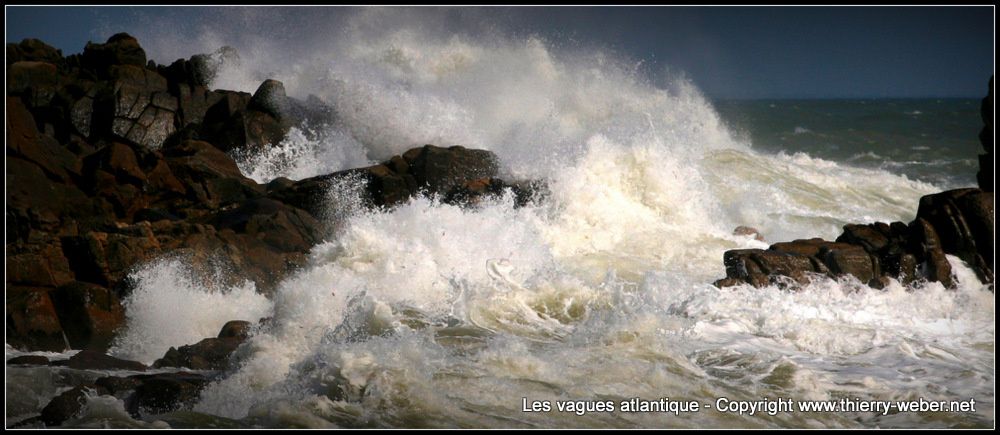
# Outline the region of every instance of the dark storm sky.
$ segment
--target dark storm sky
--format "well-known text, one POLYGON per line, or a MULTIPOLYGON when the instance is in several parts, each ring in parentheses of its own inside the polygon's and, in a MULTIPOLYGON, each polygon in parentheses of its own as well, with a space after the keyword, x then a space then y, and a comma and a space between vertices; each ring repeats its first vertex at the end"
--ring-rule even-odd
MULTIPOLYGON (((983 97, 993 71, 994 7, 619 7, 417 8, 416 15, 435 15, 447 28, 471 34, 484 27, 495 27, 514 34, 538 34, 554 44, 578 44, 607 48, 644 61, 643 66, 654 79, 668 71, 688 76, 711 98, 983 97)), ((87 40, 102 41, 115 32, 142 33, 145 25, 191 33, 197 28, 236 26, 233 15, 254 15, 253 25, 238 30, 270 29, 276 39, 313 38, 355 11, 348 8, 295 8, 257 9, 188 7, 6 7, 6 40, 13 43, 27 37, 37 37, 63 50, 64 54, 80 52, 87 40)), ((163 64, 174 59, 155 59, 163 64)))

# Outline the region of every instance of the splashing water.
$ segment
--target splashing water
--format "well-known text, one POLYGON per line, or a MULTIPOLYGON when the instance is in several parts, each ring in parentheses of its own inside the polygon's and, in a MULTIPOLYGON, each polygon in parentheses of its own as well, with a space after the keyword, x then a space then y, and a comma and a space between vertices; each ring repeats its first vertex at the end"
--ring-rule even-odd
POLYGON ((317 50, 316 56, 282 68, 255 54, 219 72, 214 87, 252 91, 264 72, 284 82, 291 95, 316 94, 334 106, 339 120, 315 140, 294 131, 282 145, 240 161, 245 174, 262 183, 280 176, 299 179, 378 161, 422 143, 458 144, 495 151, 509 176, 546 179, 552 194, 545 202, 515 209, 512 197, 490 200, 471 210, 420 197, 391 210, 348 212, 332 241, 313 247, 308 266, 283 281, 270 301, 254 293, 252 283, 223 291, 192 281, 179 260, 154 262, 133 277, 139 285, 128 302, 128 330, 118 338, 114 354, 149 362, 167 349, 215 335, 226 319, 270 317, 272 322, 238 351, 239 368, 205 390, 194 411, 203 418, 270 427, 900 427, 987 426, 993 423, 994 295, 958 259, 952 258, 961 285, 953 292, 933 283, 907 288, 895 283, 878 292, 849 279, 817 281, 799 292, 741 287, 720 290, 707 283, 723 275, 724 250, 767 246, 749 236, 731 235, 736 225, 751 225, 772 241, 809 237, 835 238, 846 223, 913 219, 919 198, 940 188, 878 170, 857 168, 800 154, 763 154, 732 138, 709 104, 690 83, 679 80, 664 90, 637 76, 628 63, 600 50, 558 52, 538 38, 473 38, 441 35, 415 27, 373 34, 359 24, 317 50), (793 413, 739 415, 708 409, 692 414, 522 412, 522 400, 613 400, 670 398, 714 403, 716 397, 756 401, 768 396, 818 401, 852 397, 886 400, 977 400, 976 413, 793 413))

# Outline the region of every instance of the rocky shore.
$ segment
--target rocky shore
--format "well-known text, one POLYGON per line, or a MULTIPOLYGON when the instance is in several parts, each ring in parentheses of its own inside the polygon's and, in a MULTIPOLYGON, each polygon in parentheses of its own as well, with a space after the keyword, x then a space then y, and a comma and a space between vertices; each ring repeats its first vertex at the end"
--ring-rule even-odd
POLYGON ((995 221, 993 168, 993 82, 991 78, 988 95, 981 102, 981 114, 984 125, 979 137, 986 154, 980 154, 980 169, 977 175, 979 188, 956 189, 925 196, 919 202, 916 218, 908 223, 901 222, 846 225, 842 234, 832 242, 816 238, 772 244, 768 249, 728 250, 724 255, 727 276, 715 282, 717 287, 726 287, 745 283, 758 287, 773 285, 795 288, 816 277, 834 277, 851 276, 874 288, 883 288, 891 277, 906 285, 918 280, 939 282, 950 289, 956 285, 947 255, 956 256, 973 268, 980 280, 986 283, 994 283, 995 221))
POLYGON ((68 56, 36 39, 8 45, 6 262, 7 266, 7 343, 18 348, 36 350, 90 349, 103 351, 125 320, 121 300, 129 293, 128 271, 142 262, 167 253, 192 256, 194 265, 222 264, 237 275, 252 279, 266 295, 286 273, 302 265, 308 250, 328 235, 323 206, 325 192, 340 179, 360 178, 368 182, 362 198, 369 207, 393 206, 420 192, 438 194, 447 202, 470 203, 480 197, 512 189, 523 204, 541 187, 533 183, 514 183, 499 179, 497 158, 489 151, 427 145, 375 165, 297 181, 280 179, 261 185, 242 175, 229 152, 270 146, 279 142, 293 125, 320 125, 336 117, 331 108, 315 97, 302 101, 286 96, 283 85, 274 79, 263 82, 254 94, 206 88, 217 66, 236 54, 225 49, 211 55, 199 55, 164 66, 148 61, 136 38, 118 33, 103 44, 88 44, 82 54, 68 56))
MULTIPOLYGON (((102 44, 88 44, 82 53, 68 56, 36 39, 8 45, 6 248, 6 344, 27 351, 82 350, 66 361, 28 355, 7 360, 7 365, 56 366, 85 370, 118 370, 120 375, 102 377, 59 394, 37 416, 18 425, 59 425, 79 412, 84 394, 111 395, 124 400, 129 413, 164 412, 189 407, 205 385, 230 370, 231 354, 258 329, 267 327, 267 318, 229 321, 216 336, 170 350, 150 366, 104 354, 125 321, 124 300, 132 289, 128 273, 143 262, 165 255, 186 255, 197 268, 225 267, 234 276, 252 280, 266 296, 284 276, 304 265, 310 248, 332 235, 328 191, 340 182, 362 180, 361 201, 367 208, 392 207, 420 194, 436 194, 445 202, 471 206, 485 196, 513 192, 517 206, 545 198, 544 182, 503 179, 494 153, 457 146, 422 145, 378 164, 299 180, 277 179, 263 185, 241 174, 232 153, 277 145, 293 126, 319 126, 336 120, 336 111, 314 95, 303 101, 287 96, 281 81, 267 80, 252 94, 207 88, 218 67, 238 55, 230 49, 183 59, 166 66, 149 61, 135 37, 119 33, 102 44), (173 367, 191 371, 148 374, 147 370, 173 367)), ((835 241, 814 239, 777 243, 768 248, 725 252, 726 277, 715 282, 720 288, 740 284, 798 286, 817 276, 852 276, 871 287, 883 288, 890 277, 908 284, 921 279, 954 286, 948 254, 966 261, 984 282, 994 282, 992 83, 982 106, 985 127, 980 136, 986 153, 980 158, 979 188, 952 190, 921 198, 914 221, 848 225, 835 241)))

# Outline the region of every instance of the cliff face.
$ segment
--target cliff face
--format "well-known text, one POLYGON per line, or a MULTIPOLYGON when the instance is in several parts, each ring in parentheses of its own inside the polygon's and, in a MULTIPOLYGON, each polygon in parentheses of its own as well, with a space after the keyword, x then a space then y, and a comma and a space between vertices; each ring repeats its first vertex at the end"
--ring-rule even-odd
POLYGON ((496 178, 498 163, 490 151, 422 146, 375 166, 354 169, 295 182, 283 178, 263 185, 243 176, 228 152, 271 146, 281 141, 292 126, 314 126, 333 121, 335 112, 315 96, 303 101, 288 97, 281 82, 268 79, 252 94, 206 88, 217 67, 237 55, 227 49, 162 66, 148 61, 136 38, 119 33, 103 44, 88 44, 82 54, 67 56, 36 39, 8 45, 6 191, 7 339, 12 346, 38 350, 105 348, 125 321, 121 300, 130 292, 129 271, 146 261, 167 254, 188 256, 196 268, 226 267, 233 277, 252 279, 265 294, 287 273, 303 264, 307 251, 327 235, 324 194, 342 178, 364 181, 363 197, 371 207, 391 206, 421 192, 441 194, 446 201, 469 203, 481 196, 513 189, 522 203, 529 200, 538 185, 508 183, 496 178))

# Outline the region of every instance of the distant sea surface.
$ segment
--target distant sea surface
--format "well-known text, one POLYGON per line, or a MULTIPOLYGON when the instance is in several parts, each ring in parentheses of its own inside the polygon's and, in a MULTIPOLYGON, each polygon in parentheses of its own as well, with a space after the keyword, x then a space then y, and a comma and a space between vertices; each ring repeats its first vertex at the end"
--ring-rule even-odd
POLYGON ((714 102, 720 115, 734 133, 748 139, 756 149, 767 152, 806 153, 811 156, 859 167, 880 169, 945 188, 971 187, 976 184, 975 174, 978 169, 977 154, 983 152, 977 136, 983 125, 980 113, 980 99, 831 99, 827 100, 722 100, 714 102))

